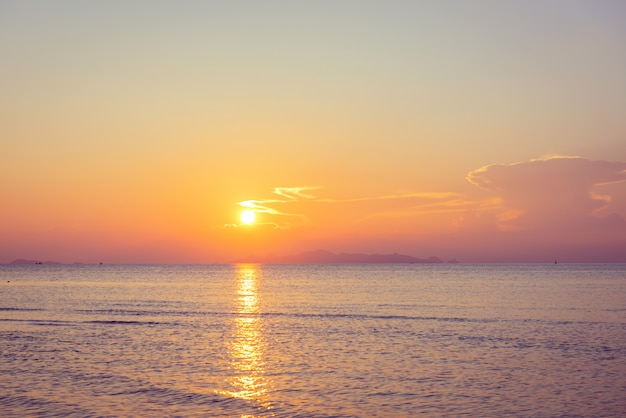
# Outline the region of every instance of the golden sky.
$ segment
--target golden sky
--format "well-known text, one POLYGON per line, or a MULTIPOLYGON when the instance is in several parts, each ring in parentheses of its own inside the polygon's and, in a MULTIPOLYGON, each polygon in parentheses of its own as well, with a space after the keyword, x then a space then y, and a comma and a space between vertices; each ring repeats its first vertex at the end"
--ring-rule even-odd
POLYGON ((626 261, 626 4, 618 1, 315 1, 96 1, 1 1, 0 15, 0 264, 19 258, 94 263, 192 263, 227 262, 253 255, 284 255, 323 248, 335 252, 400 253, 466 261, 626 261), (247 208, 257 215, 253 224, 243 225, 239 214, 247 208))

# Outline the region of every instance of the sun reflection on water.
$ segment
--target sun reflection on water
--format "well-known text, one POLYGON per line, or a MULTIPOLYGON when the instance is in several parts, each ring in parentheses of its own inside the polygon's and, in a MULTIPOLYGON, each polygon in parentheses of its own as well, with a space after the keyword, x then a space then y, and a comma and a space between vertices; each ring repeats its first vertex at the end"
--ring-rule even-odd
POLYGON ((268 396, 268 382, 265 375, 266 365, 264 358, 266 343, 263 336, 262 323, 260 316, 258 283, 260 275, 260 267, 251 264, 237 266, 237 289, 235 323, 233 337, 229 345, 230 363, 236 374, 228 381, 234 390, 227 392, 230 396, 257 402, 261 406, 268 409, 272 408, 268 396))

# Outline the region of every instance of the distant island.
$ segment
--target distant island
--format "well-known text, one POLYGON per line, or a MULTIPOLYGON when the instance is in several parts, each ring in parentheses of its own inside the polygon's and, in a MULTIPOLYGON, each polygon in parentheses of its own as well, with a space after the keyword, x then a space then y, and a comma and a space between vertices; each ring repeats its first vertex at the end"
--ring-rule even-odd
MULTIPOLYGON (((373 254, 351 253, 341 253, 337 254, 324 250, 318 250, 285 256, 267 256, 263 257, 257 256, 252 256, 245 259, 238 260, 237 262, 270 263, 279 264, 388 264, 411 263, 445 263, 440 258, 433 256, 423 259, 411 256, 396 253, 390 254, 373 254)), ((456 263, 456 260, 450 260, 449 263, 456 263)))

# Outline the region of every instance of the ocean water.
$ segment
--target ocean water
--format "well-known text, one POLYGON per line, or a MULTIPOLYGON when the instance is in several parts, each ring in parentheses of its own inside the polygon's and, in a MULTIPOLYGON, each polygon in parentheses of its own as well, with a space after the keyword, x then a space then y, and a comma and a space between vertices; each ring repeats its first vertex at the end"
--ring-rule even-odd
POLYGON ((547 417, 621 417, 626 415, 626 265, 610 264, 506 265, 410 264, 404 265, 356 265, 60 266, 0 266, 0 417, 410 417, 414 416, 547 417))

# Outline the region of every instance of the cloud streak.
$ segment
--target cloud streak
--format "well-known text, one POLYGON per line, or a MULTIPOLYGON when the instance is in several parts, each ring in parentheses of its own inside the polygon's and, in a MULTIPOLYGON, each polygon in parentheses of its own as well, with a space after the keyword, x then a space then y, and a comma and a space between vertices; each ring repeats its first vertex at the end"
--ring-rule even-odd
MULTIPOLYGON (((321 187, 303 186, 297 187, 276 187, 271 192, 280 198, 244 200, 238 203, 238 206, 251 210, 258 214, 263 214, 278 217, 288 217, 297 218, 306 223, 311 221, 311 207, 322 205, 327 206, 323 209, 325 219, 331 212, 341 218, 341 213, 347 214, 351 223, 363 222, 374 217, 398 216, 401 210, 406 214, 414 214, 428 210, 442 211, 444 206, 448 206, 446 210, 455 210, 449 207, 462 201, 462 197, 459 193, 444 192, 430 193, 426 192, 393 194, 348 198, 336 198, 318 197, 309 191, 321 190, 321 187), (349 212, 345 207, 350 206, 349 212), (344 207, 343 211, 338 209, 344 207)), ((287 228, 292 225, 276 221, 267 223, 282 228, 287 228)))

